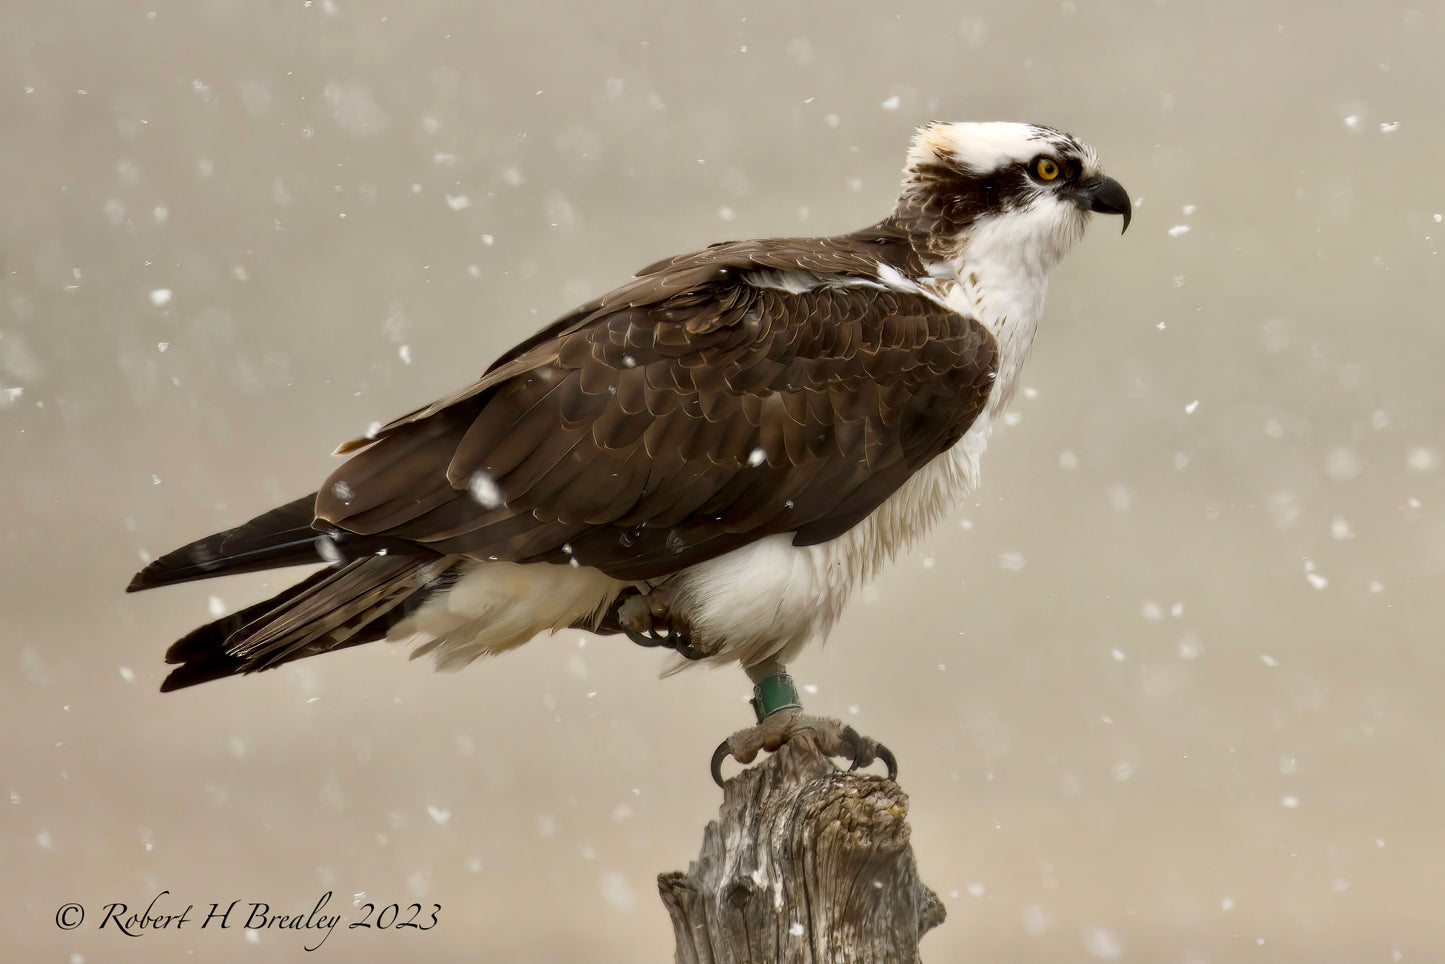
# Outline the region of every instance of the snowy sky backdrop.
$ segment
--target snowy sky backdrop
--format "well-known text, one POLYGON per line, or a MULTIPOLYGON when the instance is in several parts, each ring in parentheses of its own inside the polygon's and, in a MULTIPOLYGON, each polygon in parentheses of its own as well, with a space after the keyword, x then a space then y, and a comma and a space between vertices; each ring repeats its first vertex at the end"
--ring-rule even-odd
POLYGON ((53 924, 60 903, 261 901, 296 912, 320 896, 442 904, 441 926, 425 934, 337 932, 322 951, 354 961, 622 962, 671 959, 671 933, 652 878, 691 859, 719 799, 705 772, 708 752, 749 714, 740 672, 693 672, 659 683, 660 655, 573 632, 453 676, 379 645, 162 698, 163 649, 217 607, 239 608, 293 575, 243 577, 128 598, 120 590, 141 560, 315 487, 338 440, 459 386, 541 324, 655 259, 729 237, 850 231, 888 212, 911 128, 930 119, 1024 119, 1063 127, 1089 140, 1138 205, 1127 236, 1105 221, 1054 275, 1049 307, 1011 422, 994 434, 979 494, 855 603, 831 639, 794 666, 813 709, 845 716, 898 752, 923 876, 944 897, 951 919, 923 943, 927 960, 1380 961, 1445 958, 1444 757, 1445 410, 1440 97, 1445 14, 1437 3, 572 3, 196 2, 65 5, 13 0, 0 6, 0 632, 0 720, 7 735, 0 785, 0 941, 15 961, 312 960, 294 935, 171 931, 136 940, 53 924))

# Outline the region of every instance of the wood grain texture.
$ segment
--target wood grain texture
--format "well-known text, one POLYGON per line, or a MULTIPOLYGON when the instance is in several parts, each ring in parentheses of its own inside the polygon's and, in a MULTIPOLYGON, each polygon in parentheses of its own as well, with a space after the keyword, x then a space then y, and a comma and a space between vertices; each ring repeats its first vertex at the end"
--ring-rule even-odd
POLYGON ((907 796, 895 782, 877 776, 839 771, 806 735, 799 735, 763 762, 728 780, 719 819, 708 823, 700 856, 686 871, 659 874, 659 891, 675 928, 677 964, 818 964, 919 961, 919 938, 943 921, 946 913, 936 894, 920 881, 910 843, 907 796))

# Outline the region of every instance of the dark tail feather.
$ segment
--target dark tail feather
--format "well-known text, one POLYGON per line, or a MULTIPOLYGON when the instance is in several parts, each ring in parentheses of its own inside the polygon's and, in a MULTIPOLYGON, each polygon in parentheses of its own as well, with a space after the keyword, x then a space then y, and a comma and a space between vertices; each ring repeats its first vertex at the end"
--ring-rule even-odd
POLYGON ((456 579, 457 569, 429 560, 377 554, 353 561, 339 569, 322 570, 267 600, 196 629, 172 645, 166 655, 166 662, 180 665, 162 682, 162 693, 213 680, 273 668, 284 663, 385 638, 389 630, 412 612, 437 590, 448 587, 456 579))
POLYGON ((321 533, 312 528, 316 492, 260 515, 240 526, 203 538, 154 560, 135 575, 127 588, 128 592, 216 576, 258 571, 293 565, 314 564, 326 561, 319 552, 316 540, 321 533))
POLYGON ((173 644, 165 655, 166 663, 183 664, 168 675, 160 690, 166 692, 243 672, 247 661, 244 657, 230 655, 225 648, 226 641, 231 635, 262 618, 273 609, 306 592, 331 575, 331 570, 321 570, 269 599, 250 606, 195 629, 173 644))

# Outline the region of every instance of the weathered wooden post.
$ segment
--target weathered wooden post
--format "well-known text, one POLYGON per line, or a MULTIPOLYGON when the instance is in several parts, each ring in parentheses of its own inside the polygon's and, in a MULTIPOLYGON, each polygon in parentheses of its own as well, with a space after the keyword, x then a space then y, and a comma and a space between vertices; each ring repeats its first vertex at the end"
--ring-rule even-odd
POLYGON ((895 782, 880 776, 839 771, 806 734, 799 734, 767 759, 727 781, 719 819, 708 824, 699 858, 686 871, 659 874, 659 890, 675 926, 677 964, 846 964, 919 962, 919 938, 946 918, 941 901, 918 878, 907 821, 908 797, 895 782))

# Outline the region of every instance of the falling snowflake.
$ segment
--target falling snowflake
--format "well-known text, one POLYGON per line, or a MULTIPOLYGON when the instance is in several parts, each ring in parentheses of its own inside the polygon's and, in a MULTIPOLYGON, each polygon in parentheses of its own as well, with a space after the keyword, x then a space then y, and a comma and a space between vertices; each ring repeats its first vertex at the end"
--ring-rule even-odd
POLYGON ((603 875, 599 882, 600 888, 604 898, 614 909, 625 912, 630 912, 636 908, 637 900, 635 892, 624 875, 617 871, 611 871, 603 875))
POLYGON ((326 535, 321 535, 315 540, 317 552, 328 565, 340 566, 344 559, 332 538, 326 535))
POLYGON ((999 560, 999 564, 1003 569, 1011 571, 1017 571, 1023 569, 1026 564, 1026 558, 1022 553, 1014 551, 1000 553, 999 560))
POLYGON ((1097 959, 1110 960, 1117 959, 1123 954, 1123 945, 1115 934, 1106 928, 1099 926, 1087 928, 1084 938, 1084 945, 1090 956, 1097 959))
POLYGON ((1439 457, 1432 449, 1422 446, 1416 446, 1411 448, 1407 455, 1406 463, 1409 469, 1416 472, 1430 472, 1439 465, 1439 457))
POLYGON ((487 509, 494 509, 505 503, 502 491, 490 474, 482 470, 477 470, 472 474, 468 486, 471 496, 478 504, 487 509))

